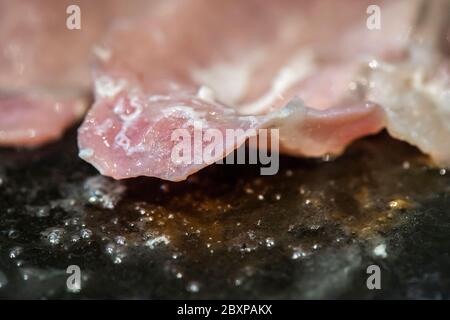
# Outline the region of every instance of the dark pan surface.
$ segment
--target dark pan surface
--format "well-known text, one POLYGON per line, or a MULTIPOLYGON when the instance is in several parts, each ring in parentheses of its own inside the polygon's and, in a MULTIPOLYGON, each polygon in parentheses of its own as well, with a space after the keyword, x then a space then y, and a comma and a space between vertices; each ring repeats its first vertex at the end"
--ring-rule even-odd
POLYGON ((340 158, 334 161, 317 161, 282 158, 279 175, 261 177, 257 166, 214 166, 177 185, 146 177, 119 183, 99 176, 94 169, 77 158, 76 135, 73 131, 58 143, 33 151, 0 149, 0 298, 259 298, 450 298, 450 175, 443 170, 430 168, 425 157, 412 147, 382 135, 357 142, 340 158), (81 292, 72 292, 66 288, 66 267, 78 264, 83 272, 81 292), (373 263, 381 267, 382 290, 368 290, 366 268, 373 263))

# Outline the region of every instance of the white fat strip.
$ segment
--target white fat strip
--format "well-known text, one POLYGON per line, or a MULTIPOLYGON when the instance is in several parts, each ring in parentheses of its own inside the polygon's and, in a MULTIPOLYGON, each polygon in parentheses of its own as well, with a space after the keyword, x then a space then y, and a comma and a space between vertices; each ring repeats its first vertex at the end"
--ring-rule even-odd
POLYGON ((201 86, 199 90, 198 89, 197 97, 202 100, 209 103, 214 103, 215 99, 215 95, 214 91, 210 88, 206 86, 201 86))
POLYGON ((215 96, 219 101, 229 105, 236 105, 245 94, 250 84, 251 76, 254 70, 264 58, 264 50, 256 50, 234 61, 217 63, 203 69, 195 69, 191 71, 191 78, 200 85, 211 89, 215 94, 215 96))
MULTIPOLYGON (((448 86, 443 79, 434 77, 434 73, 426 72, 422 64, 407 63, 391 64, 383 63, 372 69, 368 76, 370 84, 367 89, 367 99, 383 106, 387 116, 387 131, 395 138, 406 141, 417 146, 426 153, 431 154, 438 165, 449 166, 450 152, 448 146, 448 138, 450 131, 450 97, 448 86)), ((436 65, 430 70, 437 70, 440 66, 436 65)))
POLYGON ((142 113, 143 107, 139 100, 136 96, 130 96, 130 106, 134 108, 134 110, 131 114, 127 114, 125 109, 124 100, 122 99, 119 100, 114 108, 114 112, 119 116, 123 123, 121 128, 118 134, 116 135, 115 140, 116 145, 120 147, 125 151, 127 155, 131 155, 136 152, 141 152, 145 151, 144 147, 139 143, 135 146, 131 146, 131 141, 126 134, 128 128, 132 126, 142 113))
POLYGON ((110 50, 105 48, 101 46, 94 46, 93 49, 93 53, 94 53, 96 57, 98 57, 101 61, 106 62, 109 60, 110 60, 112 54, 110 50))
POLYGON ((170 117, 176 114, 180 114, 181 113, 187 120, 184 126, 185 127, 193 126, 195 124, 201 123, 203 128, 208 128, 208 124, 205 118, 204 118, 206 114, 205 110, 200 112, 195 110, 192 107, 181 105, 177 106, 175 106, 163 109, 161 112, 162 113, 164 117, 170 117))
POLYGON ((153 102, 168 101, 172 99, 170 96, 164 95, 153 95, 148 98, 149 103, 150 102, 153 102))
POLYGON ((161 112, 165 117, 167 117, 171 116, 176 113, 180 113, 184 114, 187 118, 197 121, 202 121, 204 116, 206 115, 206 112, 202 111, 203 112, 199 112, 195 110, 191 107, 182 105, 178 105, 180 106, 175 106, 163 109, 161 112))
POLYGON ((95 80, 95 90, 97 97, 111 98, 115 97, 117 94, 125 88, 127 84, 127 80, 121 79, 115 80, 107 76, 101 76, 95 80))
POLYGON ((128 123, 133 121, 137 119, 141 113, 143 108, 139 100, 136 96, 132 96, 130 99, 130 106, 134 108, 133 112, 129 114, 126 113, 126 107, 125 109, 124 99, 120 99, 114 108, 114 113, 118 115, 124 121, 124 125, 128 125, 128 123))
POLYGON ((293 56, 293 58, 285 65, 281 68, 272 83, 271 88, 267 93, 257 100, 249 104, 243 106, 238 109, 241 114, 259 114, 267 112, 270 105, 272 103, 278 98, 288 89, 297 82, 303 79, 314 71, 316 67, 314 53, 309 50, 302 50, 293 56))

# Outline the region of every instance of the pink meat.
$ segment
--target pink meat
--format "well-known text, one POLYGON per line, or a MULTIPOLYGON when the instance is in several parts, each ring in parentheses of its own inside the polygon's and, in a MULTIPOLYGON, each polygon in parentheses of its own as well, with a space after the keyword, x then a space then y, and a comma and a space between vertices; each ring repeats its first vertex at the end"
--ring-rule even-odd
POLYGON ((58 139, 62 134, 65 128, 71 125, 75 119, 79 119, 84 112, 86 102, 79 97, 56 97, 52 95, 39 94, 37 98, 31 93, 27 94, 11 95, 0 95, 0 107, 2 115, 0 122, 0 144, 10 144, 24 146, 34 146, 58 139))
POLYGON ((16 1, 0 0, 0 146, 37 146, 56 139, 61 136, 65 129, 79 119, 87 108, 90 94, 90 66, 92 46, 100 37, 112 20, 121 15, 130 15, 137 5, 125 6, 124 2, 100 0, 93 1, 87 0, 72 1, 68 0, 14 0, 16 1), (81 30, 70 30, 66 27, 67 7, 74 4, 79 5, 81 12, 81 30))
MULTIPOLYGON (((79 142, 81 149, 80 156, 89 161, 103 174, 119 179, 141 176, 152 176, 174 181, 182 180, 191 174, 212 163, 222 158, 244 142, 250 136, 244 131, 259 128, 271 118, 267 116, 254 117, 250 116, 238 116, 235 110, 218 103, 207 103, 197 98, 191 94, 178 92, 171 94, 169 99, 161 98, 150 102, 147 95, 135 92, 131 93, 124 91, 113 96, 99 100, 89 114, 83 125, 79 130, 79 142), (204 128, 215 128, 224 135, 227 128, 240 128, 245 132, 237 138, 234 143, 218 145, 219 149, 212 156, 208 162, 203 160, 199 163, 177 163, 172 161, 171 154, 174 147, 180 141, 172 139, 172 131, 181 128, 185 128, 189 134, 189 144, 194 145, 194 129, 202 133, 201 128, 195 129, 196 120, 204 128), (95 150, 89 147, 94 146, 95 150)), ((203 141, 202 148, 207 145, 210 141, 203 141)))
MULTIPOLYGON (((145 18, 121 24, 110 33, 102 45, 102 49, 106 54, 97 59, 95 71, 96 101, 79 131, 80 157, 93 164, 102 174, 121 179, 144 175, 179 181, 211 163, 179 164, 170 159, 175 142, 171 140, 172 131, 181 127, 193 129, 194 120, 200 121, 203 127, 216 128, 220 130, 240 128, 279 128, 282 151, 293 155, 314 156, 341 153, 349 143, 360 137, 378 132, 386 125, 385 113, 378 105, 367 100, 365 75, 369 67, 367 62, 377 59, 395 62, 405 57, 411 29, 417 14, 419 1, 377 1, 351 0, 343 2, 329 0, 319 1, 293 0, 261 1, 257 0, 235 1, 184 0, 166 2, 150 11, 145 18), (383 14, 383 29, 375 31, 366 28, 367 7, 374 3, 381 5, 383 14)), ((247 137, 244 133, 233 145, 227 145, 216 157, 221 158, 243 143, 247 137)))

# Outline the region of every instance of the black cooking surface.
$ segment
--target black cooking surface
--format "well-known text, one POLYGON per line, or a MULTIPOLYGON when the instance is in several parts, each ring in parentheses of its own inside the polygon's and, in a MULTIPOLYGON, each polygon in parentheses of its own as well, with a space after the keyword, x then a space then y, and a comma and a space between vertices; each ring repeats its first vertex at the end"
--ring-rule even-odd
POLYGON ((99 176, 95 170, 77 157, 76 135, 73 131, 58 143, 33 151, 0 149, 0 297, 7 298, 323 298, 450 298, 450 175, 445 170, 433 169, 416 149, 382 135, 358 142, 342 157, 334 161, 318 161, 282 158, 280 172, 275 176, 259 176, 258 166, 216 165, 178 184, 147 178, 118 182, 99 176), (66 285, 68 265, 79 265, 82 272, 82 288, 80 292, 71 292, 66 285), (366 268, 373 263, 381 267, 381 290, 368 290, 366 268))

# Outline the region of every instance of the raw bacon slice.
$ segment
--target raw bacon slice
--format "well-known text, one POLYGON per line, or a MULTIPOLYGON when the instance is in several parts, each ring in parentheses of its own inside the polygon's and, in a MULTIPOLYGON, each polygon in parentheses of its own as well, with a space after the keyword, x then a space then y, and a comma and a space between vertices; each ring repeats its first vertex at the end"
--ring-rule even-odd
MULTIPOLYGON (((324 112, 304 107, 301 101, 294 100, 286 107, 264 115, 241 115, 234 109, 209 98, 208 88, 201 88, 197 94, 177 89, 164 95, 147 95, 136 89, 121 88, 121 84, 110 82, 112 79, 102 78, 98 82, 97 94, 101 95, 79 130, 80 157, 94 165, 100 173, 118 179, 122 179, 140 176, 150 176, 172 181, 184 180, 193 173, 223 158, 241 145, 250 137, 257 134, 257 129, 275 127, 280 123, 287 124, 293 116, 295 129, 302 133, 308 132, 308 139, 304 140, 304 151, 322 153, 309 148, 310 143, 315 150, 321 148, 330 151, 340 152, 342 148, 342 141, 351 141, 362 132, 365 134, 370 130, 378 131, 382 112, 373 105, 339 108, 324 112), (173 153, 180 141, 171 135, 178 129, 186 129, 188 142, 192 149, 191 161, 186 163, 176 161, 173 153), (209 129, 214 129, 223 140, 208 136, 209 129), (236 136, 231 140, 226 138, 230 128, 236 136), (194 157, 200 152, 200 161, 196 162, 194 157), (195 138, 196 134, 201 137, 197 146, 195 138), (322 125, 326 125, 326 130, 316 130, 322 125), (303 130, 299 130, 298 121, 304 126, 303 130), (213 150, 207 153, 208 148, 213 150)), ((289 137, 295 132, 289 132, 289 137)))
MULTIPOLYGON (((87 21, 86 30, 82 34, 80 30, 71 31, 66 28, 66 11, 69 1, 30 1, 24 0, 14 1, 0 0, 0 114, 0 146, 37 146, 60 137, 64 130, 82 116, 87 106, 88 98, 89 74, 87 64, 89 56, 89 44, 97 38, 90 28, 97 28, 87 21)), ((87 19, 90 15, 86 11, 87 19)))
POLYGON ((131 14, 135 6, 126 6, 117 1, 94 1, 44 0, 40 1, 26 0, 9 1, 0 0, 0 146, 36 146, 57 139, 65 129, 79 119, 87 108, 90 94, 90 72, 89 67, 92 45, 104 32, 110 21, 119 16, 131 14), (81 30, 69 30, 66 26, 67 13, 65 9, 74 4, 81 8, 81 30))
POLYGON ((0 147, 27 147, 34 148, 59 139, 67 129, 82 118, 87 108, 89 100, 87 91, 78 97, 71 95, 62 98, 57 94, 43 94, 45 95, 30 92, 22 94, 12 92, 0 93, 0 147))
POLYGON ((30 93, 24 94, 10 94, 4 95, 0 94, 0 110, 1 114, 0 127, 0 145, 7 145, 34 146, 58 139, 63 133, 65 129, 73 123, 74 119, 78 119, 84 114, 86 103, 82 97, 61 96, 57 98, 54 94, 36 93, 30 93))
POLYGON ((381 104, 385 109, 387 116, 387 130, 393 137, 409 142, 431 156, 436 164, 443 167, 450 167, 450 55, 450 0, 434 0, 424 2, 419 23, 413 32, 407 59, 393 63, 373 61, 367 73, 366 82, 371 84, 366 87, 366 97, 381 104))
MULTIPOLYGON (((108 54, 97 59, 95 73, 96 101, 79 132, 80 156, 97 167, 104 174, 119 179, 143 175, 178 181, 210 163, 182 165, 170 161, 169 156, 173 150, 172 131, 182 126, 193 128, 192 122, 196 119, 220 130, 242 128, 279 128, 282 151, 295 155, 314 156, 340 153, 354 139, 380 131, 387 122, 384 111, 377 103, 377 95, 370 95, 367 70, 374 58, 394 64, 408 56, 411 28, 420 9, 419 0, 375 1, 383 9, 383 26, 380 31, 369 30, 366 25, 366 10, 374 1, 302 1, 292 0, 270 1, 219 1, 188 0, 184 1, 167 1, 151 11, 144 19, 124 23, 110 33, 100 48, 108 54), (247 119, 255 120, 250 126, 247 119)), ((221 158, 237 147, 248 136, 242 135, 238 143, 224 148, 219 153, 221 158)))
POLYGON ((95 107, 91 110, 79 132, 80 157, 93 164, 103 175, 107 175, 117 179, 129 178, 139 176, 153 176, 172 181, 184 180, 189 175, 222 158, 244 142, 249 136, 248 130, 258 128, 269 120, 270 116, 239 116, 234 109, 212 101, 207 102, 188 93, 176 92, 162 96, 149 96, 133 90, 123 90, 112 96, 102 98, 98 100, 95 107), (196 146, 202 160, 195 162, 195 150, 191 155, 193 161, 186 163, 174 161, 172 153, 179 141, 171 136, 176 129, 187 129, 189 146, 194 146, 195 129, 203 137, 204 129, 213 128, 217 130, 224 136, 227 128, 242 129, 242 133, 236 137, 235 141, 227 143, 218 144, 214 154, 207 160, 203 158, 203 148, 214 141, 199 140, 201 144, 196 146))

